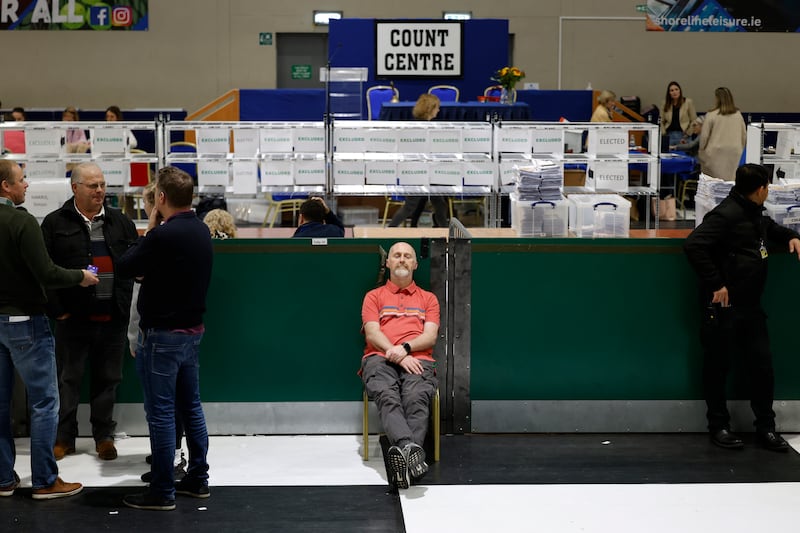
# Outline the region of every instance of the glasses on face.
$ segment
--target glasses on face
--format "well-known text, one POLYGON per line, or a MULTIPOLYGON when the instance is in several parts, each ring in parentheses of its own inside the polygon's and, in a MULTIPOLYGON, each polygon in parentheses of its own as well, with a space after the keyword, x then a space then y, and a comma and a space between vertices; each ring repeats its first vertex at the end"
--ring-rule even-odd
POLYGON ((107 184, 104 182, 100 182, 89 184, 87 184, 83 182, 76 182, 92 190, 105 189, 107 184))

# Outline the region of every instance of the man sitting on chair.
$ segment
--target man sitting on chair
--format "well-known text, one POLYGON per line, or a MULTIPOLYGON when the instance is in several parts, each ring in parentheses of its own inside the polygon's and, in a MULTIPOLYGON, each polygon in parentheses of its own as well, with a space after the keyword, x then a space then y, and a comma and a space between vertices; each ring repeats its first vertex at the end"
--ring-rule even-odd
POLYGON ((292 237, 344 237, 344 225, 337 215, 329 208, 322 198, 318 197, 313 197, 301 204, 300 209, 299 222, 299 226, 292 237))
POLYGON ((362 360, 361 374, 368 396, 375 401, 383 427, 390 443, 387 456, 389 482, 399 488, 409 488, 409 477, 419 480, 428 470, 422 445, 427 432, 430 406, 438 386, 432 350, 437 338, 440 318, 440 305, 435 295, 418 287, 413 280, 413 273, 418 266, 415 250, 409 243, 397 242, 390 248, 386 262, 391 278, 386 284, 367 293, 363 301, 362 312, 363 329, 366 339, 366 346, 362 360))

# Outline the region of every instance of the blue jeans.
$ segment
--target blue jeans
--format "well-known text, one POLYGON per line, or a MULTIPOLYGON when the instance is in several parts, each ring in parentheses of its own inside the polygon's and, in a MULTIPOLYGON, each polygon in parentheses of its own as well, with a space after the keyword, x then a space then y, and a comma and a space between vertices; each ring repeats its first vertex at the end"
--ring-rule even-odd
POLYGON ((26 387, 30 412, 32 488, 37 489, 51 486, 57 478, 58 470, 53 453, 58 421, 59 399, 57 387, 56 368, 53 337, 47 316, 37 315, 23 321, 10 321, 19 318, 0 314, 0 486, 14 482, 15 447, 11 429, 10 405, 14 378, 14 367, 18 371, 26 387))
POLYGON ((158 497, 174 498, 174 475, 173 462, 176 445, 175 428, 176 415, 184 422, 189 457, 187 477, 203 481, 208 480, 208 434, 200 398, 199 381, 199 347, 203 334, 178 333, 167 330, 150 329, 141 333, 136 352, 136 367, 143 387, 144 405, 149 429, 152 455, 152 480, 150 484, 150 492, 158 497))

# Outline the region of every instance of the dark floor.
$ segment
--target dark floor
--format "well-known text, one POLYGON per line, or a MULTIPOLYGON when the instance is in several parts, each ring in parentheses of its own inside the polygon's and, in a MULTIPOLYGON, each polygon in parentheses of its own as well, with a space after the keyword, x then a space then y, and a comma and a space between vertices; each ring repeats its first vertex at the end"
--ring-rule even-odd
MULTIPOLYGON (((441 460, 433 465, 422 486, 465 485, 481 490, 479 485, 532 485, 728 483, 800 482, 800 455, 793 450, 783 454, 766 451, 753 445, 752 436, 745 435, 746 448, 736 451, 720 449, 711 444, 706 434, 516 434, 443 436, 441 440, 441 460)), ((136 531, 183 531, 223 533, 245 531, 405 532, 405 524, 401 497, 384 486, 232 486, 212 487, 212 497, 204 500, 178 496, 176 512, 139 511, 123 507, 122 496, 131 492, 131 487, 89 487, 77 497, 44 502, 30 499, 30 488, 18 490, 12 498, 0 498, 0 532, 72 532, 113 531, 117 533, 136 531)), ((242 468, 246 469, 253 458, 242 458, 242 468)), ((280 457, 264 457, 265 461, 281 461, 280 457)))

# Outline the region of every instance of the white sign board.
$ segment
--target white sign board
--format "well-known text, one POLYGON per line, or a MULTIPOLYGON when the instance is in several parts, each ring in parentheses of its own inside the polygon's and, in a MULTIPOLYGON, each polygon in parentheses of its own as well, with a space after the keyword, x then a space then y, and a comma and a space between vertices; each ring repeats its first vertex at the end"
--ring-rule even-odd
POLYGON ((393 153, 397 151, 398 130, 394 129, 369 129, 366 133, 366 150, 369 152, 380 152, 393 153))
POLYGON ((465 153, 491 153, 492 149, 492 133, 490 128, 483 128, 481 129, 464 129, 462 136, 462 151, 465 153))
POLYGON ((294 184, 293 171, 293 162, 289 160, 266 160, 261 163, 261 186, 285 186, 294 184))
POLYGON ((397 163, 398 185, 413 185, 424 186, 429 185, 429 163, 418 161, 404 161, 397 163))
POLYGON ((496 132, 497 152, 518 153, 531 153, 532 149, 531 140, 531 130, 520 128, 497 128, 496 132))
POLYGON ((196 135, 197 154, 227 154, 230 149, 230 140, 229 136, 230 132, 228 129, 214 128, 202 128, 197 130, 196 135))
POLYGON ((26 194, 26 200, 23 207, 36 218, 43 218, 51 212, 61 207, 72 195, 70 184, 70 180, 65 178, 60 178, 56 179, 42 179, 30 181, 26 194))
POLYGON ((366 161, 366 183, 370 185, 397 185, 397 163, 394 161, 366 161))
POLYGON ((339 128, 334 130, 334 151, 341 153, 361 153, 367 151, 367 136, 364 131, 350 128, 339 128))
POLYGON ((535 154, 548 154, 563 155, 564 151, 564 139, 563 130, 533 130, 531 135, 532 151, 535 154))
POLYGON ((25 131, 25 136, 26 154, 31 155, 56 155, 62 153, 62 140, 65 134, 65 130, 42 128, 27 128, 25 131))
POLYGON ((237 161, 232 163, 233 183, 233 194, 256 194, 258 183, 258 165, 256 161, 237 161))
POLYGON ((127 185, 129 182, 129 177, 130 163, 123 161, 97 160, 95 162, 103 173, 104 178, 107 185, 121 187, 127 185))
POLYGON ((261 130, 260 137, 260 149, 262 153, 291 153, 293 150, 293 131, 289 128, 266 128, 261 130))
POLYGON ((498 167, 496 163, 492 161, 469 161, 464 163, 464 186, 494 186, 497 180, 497 175, 498 167))
POLYGON ((462 153, 462 130, 458 129, 430 129, 428 133, 429 139, 429 144, 430 152, 435 153, 462 153))
POLYGON ((295 177, 294 180, 295 185, 325 185, 326 176, 325 175, 325 160, 305 160, 295 161, 294 168, 295 177))
POLYGON ((627 192, 629 183, 628 170, 628 166, 626 162, 594 162, 589 167, 586 180, 586 186, 597 191, 604 191, 627 192))
POLYGON ((60 161, 36 160, 27 160, 25 170, 26 180, 30 183, 39 180, 49 180, 66 179, 66 168, 65 163, 60 161))
POLYGON ((401 21, 376 21, 376 77, 398 78, 411 76, 433 78, 461 77, 463 72, 463 24, 459 21, 446 21, 414 20, 401 21))
POLYGON ((242 157, 255 157, 259 152, 259 142, 260 132, 256 129, 233 129, 234 151, 235 155, 242 157))
POLYGON ((397 152, 402 153, 429 153, 428 130, 424 128, 405 128, 399 131, 397 142, 397 152))
POLYGON ((623 131, 607 129, 608 130, 601 129, 597 130, 589 130, 587 148, 589 154, 626 154, 629 150, 629 139, 627 131, 623 131))
POLYGON ((117 154, 125 154, 128 150, 128 134, 126 128, 94 128, 91 135, 92 145, 92 155, 117 154))
POLYGON ((341 185, 364 185, 365 181, 365 165, 364 161, 335 161, 333 165, 333 178, 334 184, 341 185))
POLYGON ((461 186, 463 182, 463 166, 461 162, 454 161, 452 162, 436 162, 430 163, 429 176, 429 181, 431 185, 438 185, 461 186))
POLYGON ((294 131, 294 151, 301 153, 325 153, 325 133, 323 128, 296 128, 294 131))
POLYGON ((201 161, 197 163, 198 177, 198 186, 218 186, 227 187, 229 183, 229 170, 227 161, 201 161))

